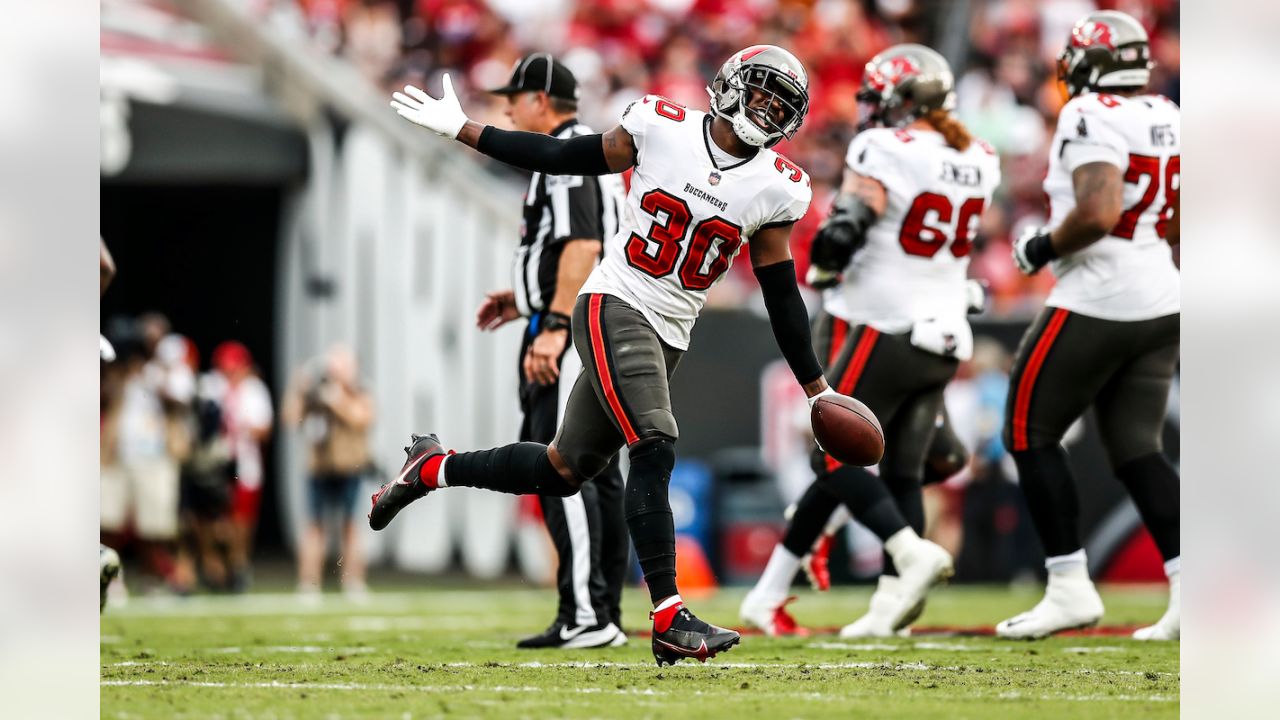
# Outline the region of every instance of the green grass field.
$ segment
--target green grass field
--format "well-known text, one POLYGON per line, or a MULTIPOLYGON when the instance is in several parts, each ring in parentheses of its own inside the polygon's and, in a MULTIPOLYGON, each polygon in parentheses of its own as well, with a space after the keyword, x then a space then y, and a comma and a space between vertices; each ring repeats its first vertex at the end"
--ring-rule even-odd
MULTIPOLYGON (((591 651, 515 651, 516 638, 542 629, 553 613, 553 591, 497 587, 477 590, 431 590, 377 594, 358 604, 333 595, 311 606, 286 593, 180 599, 133 598, 124 607, 108 608, 101 625, 101 716, 107 718, 419 718, 443 716, 515 718, 856 717, 881 718, 1025 718, 1177 717, 1179 710, 1179 646, 1175 643, 1141 644, 1122 636, 1068 636, 1035 643, 1001 641, 990 637, 931 634, 896 640, 844 641, 833 635, 786 639, 746 636, 740 646, 704 665, 688 662, 657 669, 649 649, 644 591, 628 590, 624 613, 632 638, 626 647, 591 651)), ((934 592, 922 626, 988 626, 1035 603, 1040 589, 952 587, 934 592)), ((865 608, 868 590, 839 590, 823 595, 804 591, 792 608, 802 624, 829 628, 849 622, 865 608)), ((1108 625, 1131 625, 1155 620, 1164 608, 1162 589, 1104 591, 1108 625)), ((740 589, 689 603, 702 618, 736 627, 740 589)))

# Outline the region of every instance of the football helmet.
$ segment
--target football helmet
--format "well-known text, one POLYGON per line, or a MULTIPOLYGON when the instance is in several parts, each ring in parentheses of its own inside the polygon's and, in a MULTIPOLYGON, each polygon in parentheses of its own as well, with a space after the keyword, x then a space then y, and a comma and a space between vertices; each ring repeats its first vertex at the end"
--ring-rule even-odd
POLYGON ((859 103, 859 131, 877 125, 889 127, 902 127, 934 109, 952 110, 955 105, 954 76, 946 59, 936 51, 919 44, 900 44, 891 47, 873 57, 865 67, 862 84, 856 96, 859 103))
POLYGON ((1074 25, 1064 48, 1058 59, 1058 77, 1065 84, 1069 97, 1074 97, 1086 90, 1099 90, 1109 88, 1141 88, 1148 84, 1153 63, 1151 59, 1148 36, 1142 25, 1130 15, 1117 11, 1099 11, 1088 14, 1074 25))
POLYGON ((800 61, 790 52, 774 45, 755 45, 735 53, 721 67, 708 90, 711 97, 711 109, 713 113, 731 122, 735 133, 743 142, 755 147, 770 147, 784 139, 790 139, 801 126, 809 108, 809 83, 807 73, 800 61), (761 106, 751 107, 752 90, 761 91, 767 101, 761 106), (781 108, 781 117, 775 117, 770 111, 776 104, 781 108))

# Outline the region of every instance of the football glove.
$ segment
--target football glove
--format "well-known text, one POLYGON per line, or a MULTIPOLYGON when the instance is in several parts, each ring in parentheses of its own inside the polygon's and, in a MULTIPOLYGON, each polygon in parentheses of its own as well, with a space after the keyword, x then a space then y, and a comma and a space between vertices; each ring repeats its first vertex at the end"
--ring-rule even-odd
POLYGON ((837 282, 841 271, 846 267, 853 256, 865 243, 867 229, 877 220, 874 211, 854 195, 842 194, 836 200, 829 215, 815 234, 810 253, 811 265, 820 269, 824 274, 817 278, 819 282, 830 283, 826 285, 814 284, 812 269, 806 279, 814 287, 830 287, 837 282))
POLYGON ((829 386, 816 395, 807 398, 808 404, 811 409, 820 397, 838 395, 840 394, 831 387, 829 386))
POLYGON ((1015 264, 1021 272, 1028 276, 1033 275, 1057 256, 1052 246, 1048 229, 1030 226, 1026 228, 1013 245, 1012 256, 1015 264))
POLYGON ((806 283, 811 287, 815 289, 822 290, 834 287, 839 284, 843 275, 839 272, 828 270, 821 268, 816 265, 810 265, 806 274, 806 283))
POLYGON ((400 116, 441 136, 455 139, 468 120, 455 94, 449 73, 445 73, 442 80, 443 88, 442 98, 435 99, 422 90, 412 85, 406 85, 403 92, 396 91, 390 104, 400 116))

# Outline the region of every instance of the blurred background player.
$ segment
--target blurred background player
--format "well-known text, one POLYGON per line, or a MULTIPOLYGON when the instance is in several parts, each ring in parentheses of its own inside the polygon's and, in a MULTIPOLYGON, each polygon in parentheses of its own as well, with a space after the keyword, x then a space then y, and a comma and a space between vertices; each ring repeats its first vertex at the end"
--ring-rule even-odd
POLYGON ((1003 438, 1017 465, 1019 480, 1046 555, 1048 583, 1044 599, 1030 611, 999 623, 996 633, 1005 638, 1035 638, 1099 622, 1105 608, 1090 578, 1078 529, 1079 499, 1061 440, 1069 425, 1093 405, 1110 464, 1135 503, 1164 560, 1170 587, 1169 609, 1156 625, 1135 631, 1135 638, 1173 640, 1179 637, 1180 534, 1179 529, 1179 476, 1162 452, 1161 432, 1171 383, 1178 362, 1180 337, 1180 281, 1170 247, 1179 243, 1180 125, 1178 106, 1163 96, 1145 94, 1152 68, 1147 33, 1135 19, 1118 11, 1089 13, 1074 26, 1059 60, 1059 75, 1071 98, 1059 116, 1044 187, 1051 209, 1048 228, 1029 228, 1013 246, 1016 267, 1029 276, 1050 263, 1057 282, 1043 310, 1024 336, 1012 372, 1003 438))
POLYGON ((808 108, 808 78, 798 59, 781 48, 760 44, 735 53, 722 66, 711 86, 711 113, 692 110, 653 95, 634 102, 623 112, 621 125, 605 133, 561 140, 531 133, 505 132, 469 120, 459 105, 447 73, 441 100, 409 85, 391 104, 406 119, 517 167, 557 174, 604 175, 634 167, 624 226, 614 235, 577 301, 573 322, 574 341, 586 367, 570 396, 561 428, 551 446, 524 443, 483 451, 449 455, 435 436, 415 437, 400 477, 374 495, 370 521, 373 529, 382 529, 400 509, 434 489, 458 484, 515 493, 574 495, 583 482, 599 474, 624 443, 629 447, 630 468, 625 501, 627 521, 654 605, 652 647, 659 665, 688 657, 704 660, 736 645, 739 634, 701 622, 685 607, 676 587, 674 521, 667 493, 679 434, 671 408, 669 380, 689 342, 689 334, 710 288, 728 268, 746 239, 779 347, 810 399, 831 393, 810 344, 808 318, 798 287, 788 242, 793 224, 806 213, 811 196, 807 175, 790 161, 766 148, 797 132, 808 108))
MULTIPOLYGON (((548 444, 553 440, 572 385, 583 368, 577 353, 571 351, 571 316, 578 292, 601 256, 604 239, 616 233, 625 192, 618 176, 547 175, 535 172, 530 179, 523 208, 522 238, 514 258, 512 272, 514 288, 488 294, 476 317, 480 330, 492 330, 518 317, 528 317, 520 351, 519 392, 523 417, 519 440, 548 444)), ((573 496, 538 496, 541 512, 558 555, 557 584, 559 603, 556 618, 543 633, 520 640, 518 648, 585 648, 624 644, 627 638, 621 630, 620 599, 629 553, 622 498, 623 484, 616 454, 604 471, 573 496)), ((570 69, 547 53, 534 53, 517 61, 508 84, 492 91, 507 98, 506 114, 516 130, 546 134, 561 140, 593 133, 577 120, 578 85, 570 69)))
POLYGON ((264 473, 262 446, 270 436, 273 420, 273 409, 270 393, 256 372, 250 351, 239 341, 224 341, 213 350, 212 361, 215 371, 210 378, 210 393, 217 398, 222 410, 223 428, 230 446, 235 472, 231 493, 229 526, 227 533, 229 583, 233 591, 245 591, 251 582, 251 558, 253 538, 258 519, 264 473))
POLYGON ((102 430, 102 451, 101 532, 107 545, 122 549, 127 545, 135 546, 142 559, 142 577, 152 589, 185 590, 188 584, 177 572, 175 560, 179 530, 179 466, 191 447, 186 415, 195 391, 195 378, 189 367, 175 358, 174 347, 183 341, 170 333, 170 322, 158 313, 146 313, 134 321, 116 322, 118 360, 103 377, 104 411, 102 430))
POLYGON ((298 548, 298 592, 315 597, 321 592, 326 548, 325 522, 327 517, 336 518, 340 533, 341 585, 346 595, 360 597, 366 593, 365 564, 356 523, 358 493, 362 479, 369 472, 370 458, 368 432, 375 418, 372 398, 360 383, 356 356, 350 347, 336 343, 325 355, 297 373, 282 403, 281 420, 287 425, 300 429, 309 448, 307 493, 308 523, 298 548))
MULTIPOLYGON (((121 568, 119 555, 115 550, 100 542, 100 612, 105 609, 108 588, 113 580, 119 575, 121 568)), ((116 271, 114 260, 100 236, 100 297, 104 295, 108 286, 114 278, 116 271)), ((116 356, 114 348, 104 335, 100 335, 100 362, 107 363, 114 361, 116 356)))
POLYGON ((923 538, 924 512, 921 485, 943 407, 943 391, 961 361, 971 358, 973 340, 968 321, 970 287, 966 275, 971 246, 979 220, 1000 180, 999 160, 992 148, 974 138, 951 112, 956 100, 951 69, 942 55, 924 46, 908 44, 890 48, 868 62, 859 96, 866 128, 849 144, 842 190, 813 244, 810 284, 825 288, 824 311, 815 326, 815 345, 838 392, 862 399, 882 423, 886 444, 878 475, 863 468, 845 466, 818 450, 813 463, 818 478, 803 495, 759 582, 744 599, 740 611, 743 620, 773 635, 795 632, 795 622, 784 609, 793 577, 840 502, 885 545, 884 569, 866 615, 841 630, 842 637, 885 637, 902 629, 920 614, 928 588, 953 574, 953 560, 943 548, 923 538))

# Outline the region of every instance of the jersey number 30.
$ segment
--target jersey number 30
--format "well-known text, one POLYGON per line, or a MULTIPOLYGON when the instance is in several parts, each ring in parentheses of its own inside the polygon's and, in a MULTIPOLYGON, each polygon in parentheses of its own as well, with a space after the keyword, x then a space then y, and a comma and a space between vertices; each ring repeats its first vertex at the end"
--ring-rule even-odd
POLYGON ((985 200, 981 197, 972 197, 965 200, 957 211, 950 199, 943 195, 927 191, 916 197, 904 219, 899 238, 903 250, 910 255, 931 258, 950 241, 950 253, 957 258, 968 256, 971 250, 974 225, 984 210, 985 200), (949 231, 953 231, 953 237, 949 236, 949 231))
POLYGON ((631 265, 656 278, 665 277, 673 271, 679 258, 681 245, 687 234, 690 239, 689 248, 679 269, 679 278, 684 288, 699 291, 708 289, 727 268, 742 242, 741 228, 717 216, 704 219, 689 231, 691 211, 684 201, 660 189, 655 189, 643 194, 640 203, 641 208, 655 218, 646 238, 633 232, 626 244, 626 254, 631 265), (707 258, 717 239, 721 241, 716 257, 707 265, 707 258))

